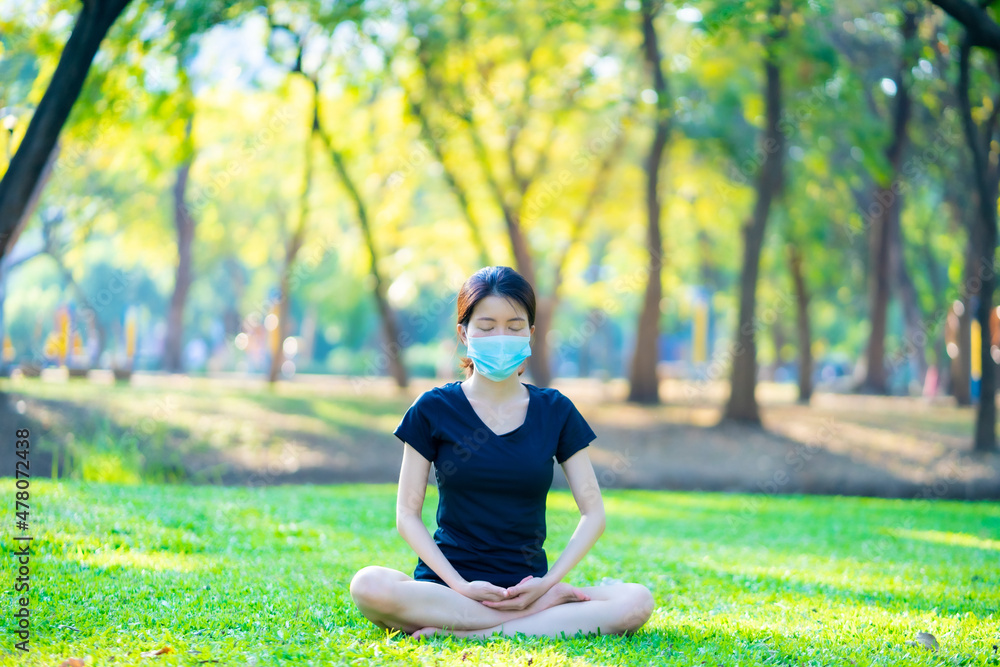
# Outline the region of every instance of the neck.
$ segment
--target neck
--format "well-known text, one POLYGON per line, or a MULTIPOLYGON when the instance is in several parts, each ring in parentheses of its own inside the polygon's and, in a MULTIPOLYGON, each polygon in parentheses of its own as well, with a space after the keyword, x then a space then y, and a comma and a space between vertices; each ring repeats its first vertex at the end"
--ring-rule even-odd
POLYGON ((472 375, 461 383, 468 389, 470 394, 492 402, 502 402, 520 397, 522 392, 520 376, 515 372, 500 382, 493 381, 474 371, 472 375))

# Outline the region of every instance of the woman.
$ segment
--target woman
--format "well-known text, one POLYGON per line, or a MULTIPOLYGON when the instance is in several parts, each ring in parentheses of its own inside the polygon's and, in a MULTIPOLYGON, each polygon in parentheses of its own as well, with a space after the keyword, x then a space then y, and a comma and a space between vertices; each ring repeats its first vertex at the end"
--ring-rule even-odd
POLYGON ((534 333, 535 295, 528 281, 508 267, 484 267, 471 276, 459 291, 457 335, 469 352, 462 362, 467 378, 423 392, 410 407, 393 433, 405 443, 396 506, 396 528, 419 557, 413 576, 383 566, 365 566, 351 579, 350 592, 360 611, 376 625, 421 637, 435 633, 485 637, 495 633, 558 636, 578 633, 629 634, 643 625, 653 611, 653 597, 645 585, 630 583, 575 588, 562 580, 603 534, 605 517, 601 494, 586 448, 596 436, 570 400, 557 390, 520 382, 534 333), (553 460, 561 464, 582 516, 566 548, 549 569, 543 545, 545 538, 545 499, 552 482, 553 460), (438 486, 437 528, 432 539, 420 516, 432 461, 438 486))

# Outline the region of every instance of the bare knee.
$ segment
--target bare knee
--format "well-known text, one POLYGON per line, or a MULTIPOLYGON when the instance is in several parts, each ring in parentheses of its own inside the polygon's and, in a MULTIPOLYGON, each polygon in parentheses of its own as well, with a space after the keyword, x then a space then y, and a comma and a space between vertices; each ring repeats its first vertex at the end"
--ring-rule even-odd
POLYGON ((652 594, 646 586, 636 583, 626 583, 622 585, 620 600, 622 604, 621 632, 628 633, 633 632, 643 626, 651 616, 655 606, 655 602, 652 594))
POLYGON ((394 604, 393 587, 394 581, 388 569, 378 566, 365 566, 352 577, 350 584, 350 594, 355 603, 362 612, 386 613, 392 611, 394 604))

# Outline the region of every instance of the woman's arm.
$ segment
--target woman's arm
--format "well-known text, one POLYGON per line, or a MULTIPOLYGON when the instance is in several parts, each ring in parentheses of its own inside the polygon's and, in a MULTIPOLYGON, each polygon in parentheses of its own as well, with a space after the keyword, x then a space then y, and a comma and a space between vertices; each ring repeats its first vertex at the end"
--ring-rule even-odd
POLYGON ((581 515, 580 520, 566 547, 542 579, 546 585, 546 589, 561 581, 592 547, 603 533, 606 523, 603 501, 601 493, 593 467, 585 447, 563 462, 562 467, 581 515))
POLYGON ((423 522, 421 517, 430 466, 430 462, 410 445, 405 443, 398 488, 396 511, 396 527, 402 537, 425 563, 453 589, 477 600, 505 600, 505 589, 485 582, 475 582, 475 591, 470 588, 471 584, 462 577, 449 562, 433 539, 423 522))

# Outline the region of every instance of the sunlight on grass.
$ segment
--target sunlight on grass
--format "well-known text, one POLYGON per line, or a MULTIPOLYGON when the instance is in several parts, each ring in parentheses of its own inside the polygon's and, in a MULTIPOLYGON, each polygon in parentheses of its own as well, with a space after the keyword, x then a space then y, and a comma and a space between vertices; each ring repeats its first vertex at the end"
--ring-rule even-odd
POLYGON ((964 533, 947 532, 932 530, 919 530, 893 529, 889 533, 902 537, 942 544, 1000 551, 1000 540, 987 539, 964 533))
POLYGON ((166 552, 145 552, 129 551, 122 547, 111 551, 103 551, 79 558, 74 560, 82 565, 105 568, 124 567, 161 571, 168 570, 183 572, 195 572, 206 567, 202 556, 196 556, 188 554, 177 554, 166 552))

